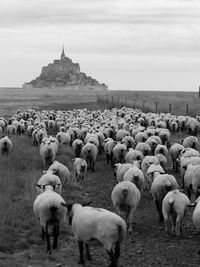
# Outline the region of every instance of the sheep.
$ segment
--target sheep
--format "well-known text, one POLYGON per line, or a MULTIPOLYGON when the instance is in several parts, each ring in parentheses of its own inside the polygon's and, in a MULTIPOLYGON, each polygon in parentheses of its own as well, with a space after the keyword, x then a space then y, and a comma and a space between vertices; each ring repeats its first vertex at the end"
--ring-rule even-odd
POLYGON ((122 141, 122 140, 125 136, 129 136, 130 134, 128 131, 124 130, 118 130, 116 134, 116 141, 120 141, 118 142, 122 141))
POLYGON ((125 145, 120 143, 117 143, 113 148, 113 159, 114 163, 123 163, 125 162, 125 158, 127 151, 127 149, 125 145))
POLYGON ((144 156, 141 151, 137 150, 135 150, 132 148, 130 148, 127 153, 125 157, 125 162, 127 163, 131 163, 136 160, 137 160, 139 161, 144 159, 144 156))
POLYGON ((146 141, 148 137, 146 133, 144 132, 138 132, 135 137, 135 139, 136 143, 143 142, 145 142, 146 141))
MULTIPOLYGON (((194 225, 198 233, 200 233, 200 197, 198 197, 193 205, 194 207, 195 205, 195 208, 193 212, 192 219, 194 225)), ((200 249, 198 252, 199 256, 200 254, 200 249)))
POLYGON ((38 146, 41 144, 43 138, 46 137, 47 137, 47 133, 45 129, 41 129, 38 131, 37 132, 35 135, 36 143, 38 146))
POLYGON ((67 146, 65 147, 69 146, 71 139, 70 133, 66 132, 58 132, 56 136, 56 138, 60 144, 63 144, 67 146))
POLYGON ((159 163, 162 167, 164 171, 166 170, 167 162, 167 158, 162 154, 156 154, 155 156, 158 158, 159 162, 159 163))
POLYGON ((155 178, 156 177, 161 174, 164 174, 165 172, 161 165, 157 164, 151 164, 147 170, 146 173, 147 180, 146 181, 149 191, 151 188, 152 183, 155 178))
POLYGON ((35 216, 40 222, 40 223, 42 230, 42 236, 43 240, 46 236, 47 246, 47 252, 51 253, 52 249, 56 249, 59 235, 60 227, 65 224, 66 219, 67 209, 65 205, 66 205, 64 199, 57 193, 53 191, 48 190, 44 192, 37 196, 33 204, 33 211, 35 216), (52 224, 53 241, 53 245, 51 250, 50 237, 49 228, 52 224))
POLYGON ((82 183, 86 175, 88 166, 87 167, 87 163, 84 159, 80 158, 75 158, 74 161, 73 168, 75 176, 76 182, 82 183))
POLYGON ((79 157, 81 153, 82 148, 84 145, 83 141, 80 139, 75 139, 72 144, 73 151, 75 155, 75 157, 79 157))
POLYGON ((161 140, 162 144, 162 145, 166 145, 169 150, 170 146, 170 133, 168 129, 163 129, 159 132, 159 136, 161 140))
POLYGON ((173 175, 165 174, 160 174, 153 180, 151 188, 151 193, 156 205, 157 210, 159 215, 159 219, 161 223, 162 222, 164 218, 163 219, 162 208, 162 201, 165 196, 167 193, 168 192, 175 189, 178 189, 178 185, 176 180, 174 176, 173 175))
POLYGON ((104 140, 105 145, 104 143, 104 150, 106 154, 106 159, 108 165, 110 161, 111 165, 113 165, 113 148, 116 144, 116 143, 113 139, 109 138, 111 139, 106 140, 108 139, 104 140))
POLYGON ((188 131, 189 135, 193 135, 196 136, 198 131, 199 123, 195 118, 190 117, 187 122, 186 124, 188 131))
POLYGON ((63 164, 59 162, 54 160, 52 164, 47 171, 51 171, 60 178, 61 182, 63 185, 70 181, 71 180, 70 175, 69 169, 63 164))
POLYGON ((183 140, 182 144, 185 148, 189 148, 189 147, 194 149, 197 150, 199 149, 199 142, 197 138, 198 137, 193 136, 189 136, 187 137, 183 140))
POLYGON ((126 145, 128 151, 129 148, 134 148, 135 146, 135 141, 133 137, 131 136, 126 136, 122 139, 121 143, 126 145))
POLYGON ((151 154, 151 149, 149 145, 147 143, 143 142, 138 142, 135 148, 135 150, 137 150, 141 151, 144 156, 144 157, 151 154))
POLYGON ((117 181, 118 182, 124 181, 123 180, 124 174, 125 174, 127 170, 133 166, 131 163, 117 163, 115 164, 114 165, 114 176, 116 177, 117 181))
POLYGON ((179 236, 181 231, 182 231, 182 223, 183 219, 186 214, 188 205, 190 204, 190 201, 188 197, 183 193, 176 189, 167 193, 163 199, 162 204, 162 212, 165 224, 165 229, 168 234, 169 230, 169 227, 170 217, 172 217, 172 225, 171 234, 173 235, 175 230, 176 237, 177 236, 179 236))
POLYGON ((55 159, 56 154, 57 150, 57 145, 56 147, 55 143, 52 142, 48 139, 44 139, 46 140, 43 140, 40 146, 39 152, 42 160, 43 162, 43 166, 45 171, 46 169, 46 168, 52 164, 55 159))
POLYGON ((190 200, 191 196, 191 195, 192 190, 195 194, 197 199, 200 195, 200 164, 195 165, 193 166, 192 164, 188 164, 185 172, 184 179, 184 184, 187 190, 188 194, 188 197, 190 200))
POLYGON ((151 153, 149 154, 154 155, 155 150, 156 146, 157 148, 158 142, 154 137, 150 137, 144 142, 147 144, 148 144, 151 150, 151 153))
POLYGON ((183 189, 185 187, 184 180, 185 171, 187 170, 187 167, 189 164, 194 165, 200 164, 200 157, 185 157, 187 158, 181 157, 180 160, 180 175, 182 179, 182 185, 183 189))
POLYGON ((3 155, 7 155, 5 156, 9 155, 12 149, 12 142, 8 136, 5 136, 1 138, 0 141, 0 153, 3 155))
POLYGON ((48 186, 52 187, 54 191, 58 193, 59 194, 61 194, 62 186, 62 184, 60 179, 57 175, 56 176, 52 170, 50 171, 51 170, 44 172, 45 173, 41 176, 36 185, 37 193, 40 194, 44 192, 47 187, 48 186))
MULTIPOLYGON (((89 241, 96 240, 100 242, 103 246, 108 254, 111 261, 110 266, 117 267, 117 263, 120 256, 120 244, 125 240, 127 228, 125 221, 121 217, 114 213, 105 209, 99 208, 95 208, 87 206, 83 207, 81 204, 73 204, 70 212, 72 215, 71 221, 72 231, 74 235, 76 240, 78 241, 80 258, 79 260, 79 264, 84 264, 84 244, 86 251, 86 259, 91 260, 90 252, 89 247, 89 241)), ((68 207, 68 212, 70 209, 68 207)))
POLYGON ((143 189, 145 182, 145 180, 143 172, 136 166, 133 166, 127 170, 124 175, 123 180, 125 181, 129 181, 135 184, 140 191, 140 193, 143 189))
POLYGON ((170 148, 169 153, 171 157, 173 165, 173 169, 177 172, 178 172, 179 161, 178 159, 181 152, 184 148, 183 145, 179 144, 180 143, 177 143, 173 144, 170 148))
POLYGON ((164 145, 158 144, 155 150, 155 155, 158 154, 163 154, 166 158, 168 154, 168 150, 166 146, 164 145))
POLYGON ((122 212, 126 212, 126 220, 128 227, 128 232, 130 233, 132 232, 132 228, 133 214, 135 211, 140 201, 141 195, 139 190, 135 184, 129 181, 123 181, 119 183, 113 188, 111 195, 112 202, 115 209, 120 216, 122 216, 122 212))
POLYGON ((146 188, 148 184, 147 182, 148 178, 146 173, 148 168, 149 168, 151 164, 155 164, 155 165, 159 164, 159 159, 155 156, 145 156, 145 157, 142 161, 141 166, 141 170, 142 170, 145 177, 146 184, 146 188))
POLYGON ((81 157, 85 159, 87 163, 88 167, 88 171, 90 168, 94 173, 95 168, 94 167, 98 152, 98 151, 97 147, 93 144, 92 143, 88 143, 84 145, 81 151, 81 157))

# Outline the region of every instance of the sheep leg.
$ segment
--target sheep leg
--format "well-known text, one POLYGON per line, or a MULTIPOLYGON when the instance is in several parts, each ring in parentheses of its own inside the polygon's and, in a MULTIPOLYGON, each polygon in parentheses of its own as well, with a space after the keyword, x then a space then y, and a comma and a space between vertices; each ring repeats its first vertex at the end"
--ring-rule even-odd
POLYGON ((164 218, 163 219, 162 208, 162 204, 157 200, 155 201, 157 210, 159 215, 159 221, 162 222, 163 222, 164 218))
POLYGON ((46 234, 47 248, 47 252, 51 252, 50 238, 50 236, 48 230, 48 221, 46 224, 45 234, 46 234))
POLYGON ((189 188, 187 188, 187 194, 189 199, 191 199, 191 193, 189 188))
POLYGON ((92 171, 94 172, 95 171, 94 166, 94 161, 92 161, 92 171))
POLYGON ((126 217, 126 221, 128 222, 128 232, 131 233, 132 231, 132 227, 133 213, 133 208, 132 210, 129 206, 128 209, 126 217))
POLYGON ((169 219, 170 218, 165 218, 165 228, 166 234, 169 234, 170 233, 169 228, 169 222, 170 224, 169 219))
POLYGON ((41 230, 41 236, 44 241, 45 238, 45 232, 43 228, 41 230))
POLYGON ((180 236, 181 228, 181 218, 178 216, 177 215, 176 222, 176 236, 180 236))
POLYGON ((91 256, 89 246, 88 244, 85 244, 86 253, 86 257, 88 261, 91 261, 91 256))
POLYGON ((84 255, 83 254, 84 250, 84 246, 82 241, 78 241, 79 249, 80 258, 78 264, 84 264, 84 255))
POLYGON ((57 244, 59 233, 59 222, 57 222, 54 224, 53 231, 53 238, 54 236, 53 245, 53 249, 56 249, 57 248, 57 244))
POLYGON ((117 260, 114 253, 113 253, 112 249, 109 251, 110 250, 106 250, 109 256, 111 263, 109 266, 110 267, 117 267, 117 260))
POLYGON ((118 260, 120 256, 120 244, 118 240, 115 245, 115 258, 118 260))

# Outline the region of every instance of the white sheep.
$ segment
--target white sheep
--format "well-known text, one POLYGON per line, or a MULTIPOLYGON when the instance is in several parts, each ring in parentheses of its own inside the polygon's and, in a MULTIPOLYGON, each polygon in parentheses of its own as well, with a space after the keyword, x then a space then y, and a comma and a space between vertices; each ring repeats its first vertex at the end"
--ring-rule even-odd
POLYGON ((126 145, 128 151, 129 148, 134 148, 135 146, 135 141, 133 137, 131 136, 126 136, 122 139, 121 143, 126 145))
POLYGON ((93 144, 92 143, 88 143, 84 145, 81 152, 81 156, 86 160, 88 166, 88 170, 91 169, 94 173, 95 167, 94 169, 96 159, 97 157, 98 151, 97 147, 93 144))
POLYGON ((125 157, 126 164, 127 163, 131 163, 136 160, 141 161, 144 159, 144 156, 142 152, 138 150, 134 150, 133 148, 130 148, 127 153, 125 157))
POLYGON ((141 165, 141 169, 143 172, 145 179, 146 183, 146 187, 148 187, 148 177, 146 173, 151 164, 159 165, 159 159, 155 156, 145 156, 145 157, 142 161, 141 165))
POLYGON ((137 166, 133 166, 127 170, 124 175, 123 180, 125 181, 129 181, 135 184, 140 191, 141 192, 143 190, 145 182, 144 174, 143 173, 137 166))
POLYGON ((56 138, 60 144, 62 144, 66 146, 67 147, 69 146, 71 139, 70 133, 66 132, 58 132, 56 136, 56 138))
POLYGON ((111 165, 113 165, 113 148, 116 144, 116 142, 111 138, 107 138, 109 139, 104 140, 104 150, 106 154, 106 160, 108 165, 110 161, 111 165))
POLYGON ((131 163, 117 163, 113 165, 114 169, 114 177, 116 177, 118 183, 119 182, 123 181, 124 174, 125 174, 127 170, 133 166, 131 163))
POLYGON ((51 171, 60 178, 61 182, 63 185, 70 181, 71 180, 70 175, 69 169, 63 164, 59 162, 54 160, 54 161, 47 171, 51 171))
POLYGON ((178 159, 181 152, 184 148, 183 145, 182 145, 178 143, 174 143, 170 148, 169 153, 171 157, 173 165, 173 169, 177 172, 178 172, 179 162, 179 160, 178 159))
POLYGON ((135 184, 129 181, 123 181, 119 183, 113 188, 111 195, 112 202, 115 209, 121 217, 123 212, 127 213, 126 214, 126 220, 128 227, 128 232, 132 232, 133 213, 134 213, 140 201, 141 195, 139 190, 135 184))
POLYGON ((53 142, 52 142, 48 139, 44 139, 46 140, 43 140, 40 146, 39 152, 42 160, 43 162, 44 170, 50 166, 53 162, 55 159, 56 154, 57 150, 57 145, 53 142))
POLYGON ((5 136, 1 138, 0 141, 0 153, 3 155, 9 155, 12 149, 12 142, 8 136, 5 136))
POLYGON ((155 150, 155 155, 158 154, 163 154, 166 158, 168 154, 168 150, 166 146, 164 145, 158 144, 155 150))
POLYGON ((182 145, 186 148, 192 148, 198 150, 199 148, 199 142, 197 137, 193 136, 189 136, 185 138, 184 139, 182 145))
POLYGON ((170 149, 170 133, 168 129, 162 129, 161 131, 160 129, 159 136, 161 140, 162 144, 162 145, 166 145, 168 149, 169 147, 170 149))
POLYGON ((51 171, 43 172, 45 173, 41 176, 36 185, 37 193, 39 194, 43 193, 46 189, 48 187, 54 188, 53 189, 54 191, 60 194, 61 194, 62 186, 62 184, 60 179, 57 175, 56 176, 52 170, 51 171))
POLYGON ((88 168, 87 164, 86 160, 85 160, 81 158, 75 158, 74 161, 73 168, 75 176, 76 182, 82 183, 85 178, 85 177, 87 173, 87 166, 88 168))
POLYGON ((145 142, 148 138, 147 134, 144 132, 138 132, 135 137, 135 139, 136 143, 143 142, 145 142))
POLYGON ((166 232, 169 233, 169 230, 170 216, 172 220, 172 225, 171 234, 173 235, 175 231, 176 236, 179 236, 181 231, 182 231, 182 223, 183 219, 186 214, 188 205, 190 204, 190 201, 187 196, 183 193, 176 189, 171 191, 166 194, 162 202, 162 211, 164 219, 166 232))
POLYGON ((178 185, 176 180, 174 176, 172 175, 166 174, 163 174, 156 176, 152 183, 151 189, 151 193, 156 205, 157 210, 159 215, 159 219, 161 223, 162 222, 164 218, 163 219, 162 208, 162 203, 163 199, 168 192, 175 189, 178 189, 178 185))
POLYGON ((113 148, 113 159, 114 163, 124 163, 125 161, 125 157, 127 153, 127 149, 125 145, 120 143, 117 143, 113 148))
POLYGON ((33 209, 35 217, 40 221, 40 223, 42 230, 42 236, 43 240, 46 236, 47 246, 47 252, 51 253, 50 235, 49 231, 49 227, 52 226, 53 228, 52 232, 53 234, 53 244, 52 248, 55 249, 57 248, 57 243, 59 235, 60 229, 64 224, 66 220, 67 209, 66 206, 64 199, 57 193, 53 191, 48 190, 44 192, 37 196, 33 204, 33 209))
POLYGON ((149 145, 147 143, 143 142, 138 142, 135 148, 135 150, 137 150, 141 152, 143 152, 141 153, 145 156, 144 157, 151 154, 151 149, 149 145))
POLYGON ((81 153, 82 148, 84 145, 83 141, 80 139, 75 139, 72 144, 72 147, 75 157, 79 157, 81 153))
POLYGON ((148 189, 151 190, 151 186, 153 182, 153 181, 155 178, 156 177, 161 174, 164 174, 165 172, 161 165, 157 164, 151 164, 147 170, 146 173, 147 180, 146 181, 148 189))
POLYGON ((187 190, 189 199, 191 198, 191 194, 193 191, 196 196, 197 199, 200 195, 200 164, 195 165, 189 164, 188 163, 185 173, 184 178, 184 183, 185 187, 187 190))
POLYGON ((111 261, 111 265, 109 266, 117 267, 117 263, 120 256, 120 245, 125 239, 127 230, 125 221, 121 217, 116 214, 105 209, 99 208, 95 208, 86 206, 84 207, 79 204, 74 204, 71 211, 72 215, 72 231, 79 245, 79 251, 80 255, 79 264, 84 264, 84 255, 83 251, 85 246, 87 259, 91 260, 89 248, 89 241, 94 239, 100 242, 103 246, 108 254, 111 261))
POLYGON ((182 183, 183 189, 185 185, 184 182, 184 176, 187 169, 187 167, 190 163, 192 165, 196 165, 200 164, 200 157, 181 157, 180 160, 180 176, 182 179, 182 183))
POLYGON ((158 144, 158 141, 153 137, 148 137, 148 140, 147 138, 146 142, 150 147, 151 151, 151 155, 154 155, 155 150, 158 144))

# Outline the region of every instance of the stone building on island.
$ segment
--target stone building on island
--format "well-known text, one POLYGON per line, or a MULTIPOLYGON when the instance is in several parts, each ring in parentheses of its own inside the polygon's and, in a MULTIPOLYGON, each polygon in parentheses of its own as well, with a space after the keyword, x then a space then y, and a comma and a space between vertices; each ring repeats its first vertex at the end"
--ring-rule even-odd
POLYGON ((40 76, 33 80, 27 83, 24 83, 23 87, 25 88, 48 87, 60 87, 75 86, 78 88, 83 88, 85 87, 90 89, 94 89, 107 90, 108 86, 103 83, 100 83, 95 79, 91 77, 80 71, 80 67, 79 63, 73 63, 71 59, 65 56, 64 47, 63 47, 61 55, 61 58, 59 59, 54 60, 53 63, 48 64, 48 65, 43 67, 40 76))

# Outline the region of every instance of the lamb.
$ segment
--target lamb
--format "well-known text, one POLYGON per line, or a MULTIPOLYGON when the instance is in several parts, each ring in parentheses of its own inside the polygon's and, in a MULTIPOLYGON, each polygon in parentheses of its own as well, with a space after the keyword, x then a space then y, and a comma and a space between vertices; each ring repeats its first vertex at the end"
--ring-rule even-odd
POLYGON ((69 169, 63 164, 59 162, 54 160, 54 162, 50 166, 48 170, 49 171, 51 171, 60 178, 61 182, 63 185, 70 181, 71 180, 70 175, 69 169))
POLYGON ((84 145, 83 141, 80 139, 75 139, 72 144, 73 151, 75 155, 75 157, 79 157, 81 153, 82 148, 84 145))
POLYGON ((49 167, 52 164, 55 159, 56 154, 57 150, 57 146, 47 138, 48 139, 43 140, 40 146, 40 148, 39 152, 43 162, 44 170, 46 170, 48 166, 49 167))
POLYGON ((59 194, 61 194, 62 186, 62 184, 60 179, 57 175, 56 176, 52 170, 50 171, 44 172, 44 173, 38 181, 36 185, 37 189, 37 193, 40 194, 44 192, 47 187, 51 187, 52 189, 53 190, 59 194))
POLYGON ((98 151, 97 147, 93 144, 92 143, 88 143, 84 145, 81 152, 82 159, 83 157, 86 161, 88 166, 88 169, 91 169, 94 173, 95 168, 94 167, 98 152, 98 151))
POLYGON ((56 249, 59 235, 60 227, 65 224, 66 219, 67 209, 65 205, 66 205, 64 199, 57 193, 53 191, 48 190, 44 192, 37 196, 33 204, 33 211, 35 216, 40 222, 40 223, 42 230, 42 239, 46 238, 47 244, 47 253, 51 253, 52 249, 56 249), (49 228, 52 224, 53 230, 52 229, 53 236, 53 245, 51 249, 49 228))
POLYGON ((135 150, 137 150, 141 151, 144 156, 144 157, 151 154, 151 149, 149 145, 147 143, 143 142, 139 142, 138 144, 137 142, 137 146, 136 144, 135 150))
POLYGON ((180 232, 183 230, 181 228, 183 219, 186 214, 188 205, 190 204, 190 201, 187 196, 183 193, 176 189, 167 193, 164 198, 162 204, 162 212, 164 219, 165 225, 165 229, 168 234, 169 230, 169 227, 170 217, 172 217, 172 227, 171 231, 172 235, 173 235, 175 231, 176 236, 180 236, 180 232))
POLYGON ((144 156, 141 151, 132 149, 133 148, 130 148, 127 153, 125 157, 126 164, 127 163, 131 163, 136 160, 141 161, 144 159, 144 156))
POLYGON ((136 166, 132 166, 132 167, 128 169, 124 175, 123 180, 125 181, 129 181, 135 184, 140 191, 141 192, 143 190, 145 182, 145 180, 143 172, 136 166))
POLYGON ((197 138, 198 137, 193 136, 190 136, 186 137, 183 141, 182 145, 186 148, 190 148, 189 147, 194 149, 197 150, 199 149, 199 142, 197 138))
POLYGON ((120 143, 117 143, 113 148, 113 159, 114 163, 123 163, 125 162, 125 158, 127 151, 127 149, 125 145, 120 143))
POLYGON ((91 259, 89 248, 89 241, 96 240, 100 242, 103 246, 108 254, 111 261, 110 266, 117 267, 117 263, 120 256, 120 244, 125 240, 126 234, 126 223, 121 217, 116 214, 105 209, 99 208, 95 208, 87 206, 84 207, 80 204, 73 204, 71 209, 72 219, 72 231, 74 234, 75 238, 78 242, 80 255, 79 264, 84 264, 84 244, 86 251, 86 256, 88 260, 92 260, 91 259))
POLYGON ((188 198, 190 199, 191 197, 191 193, 194 192, 197 199, 200 195, 200 164, 195 165, 193 166, 192 164, 188 164, 187 167, 184 177, 184 184, 187 190, 188 194, 188 198))
POLYGON ((162 222, 164 218, 163 219, 162 208, 162 203, 163 199, 168 192, 175 189, 178 189, 178 185, 176 180, 174 176, 173 175, 165 174, 161 174, 154 178, 151 188, 151 193, 156 205, 157 210, 159 215, 159 219, 161 223, 162 222))
POLYGON ((177 143, 173 144, 170 148, 169 153, 171 157, 173 165, 173 168, 177 173, 178 171, 179 162, 178 159, 181 152, 184 148, 183 145, 179 144, 180 143, 177 143))
POLYGON ((5 156, 9 155, 12 150, 12 142, 8 136, 5 136, 1 138, 0 141, 0 153, 3 155, 7 155, 5 156))
POLYGON ((81 184, 85 178, 87 171, 87 163, 84 159, 80 158, 75 158, 74 161, 73 168, 75 175, 76 182, 80 183, 81 184))
POLYGON ((140 201, 141 195, 139 190, 134 183, 133 183, 129 181, 123 181, 119 183, 113 188, 111 195, 112 202, 115 209, 120 216, 122 216, 122 212, 126 212, 126 220, 128 227, 128 232, 132 233, 132 228, 133 214, 135 211, 140 201))

